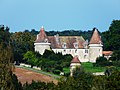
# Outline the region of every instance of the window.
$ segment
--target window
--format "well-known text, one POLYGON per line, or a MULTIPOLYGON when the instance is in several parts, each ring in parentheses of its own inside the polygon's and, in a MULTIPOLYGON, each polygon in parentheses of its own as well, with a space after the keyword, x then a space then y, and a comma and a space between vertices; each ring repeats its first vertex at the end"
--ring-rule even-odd
POLYGON ((74 48, 78 48, 78 43, 76 43, 78 42, 74 43, 74 48))
POLYGON ((66 43, 63 43, 62 47, 65 48, 66 48, 66 43))
POLYGON ((88 51, 89 50, 85 49, 85 53, 88 53, 88 51))
POLYGON ((75 53, 77 53, 77 49, 76 48, 75 53))

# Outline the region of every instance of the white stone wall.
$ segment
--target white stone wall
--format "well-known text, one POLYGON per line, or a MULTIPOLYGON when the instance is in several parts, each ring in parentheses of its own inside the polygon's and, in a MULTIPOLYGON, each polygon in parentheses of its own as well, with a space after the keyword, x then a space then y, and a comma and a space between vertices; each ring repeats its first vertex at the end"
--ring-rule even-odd
POLYGON ((89 49, 51 49, 56 53, 58 53, 59 52, 63 54, 63 55, 67 54, 71 54, 73 57, 77 55, 81 63, 82 62, 88 62, 89 60, 89 49))
POLYGON ((39 52, 42 56, 43 54, 45 50, 45 49, 50 50, 50 43, 34 43, 35 47, 35 51, 39 52))
POLYGON ((89 47, 89 58, 90 62, 96 62, 96 58, 102 56, 102 49, 103 51, 102 46, 104 45, 98 44, 90 44, 89 47))

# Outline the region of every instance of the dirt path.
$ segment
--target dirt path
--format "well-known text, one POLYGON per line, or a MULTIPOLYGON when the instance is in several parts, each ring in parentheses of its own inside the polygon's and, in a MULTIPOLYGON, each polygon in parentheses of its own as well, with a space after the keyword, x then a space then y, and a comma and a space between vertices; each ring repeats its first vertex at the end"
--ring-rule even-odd
POLYGON ((30 83, 31 83, 33 79, 35 81, 48 82, 52 82, 52 81, 56 84, 57 84, 57 80, 53 79, 52 77, 41 74, 34 72, 30 70, 28 70, 21 68, 15 68, 15 72, 14 72, 18 78, 19 81, 23 84, 27 82, 30 83))

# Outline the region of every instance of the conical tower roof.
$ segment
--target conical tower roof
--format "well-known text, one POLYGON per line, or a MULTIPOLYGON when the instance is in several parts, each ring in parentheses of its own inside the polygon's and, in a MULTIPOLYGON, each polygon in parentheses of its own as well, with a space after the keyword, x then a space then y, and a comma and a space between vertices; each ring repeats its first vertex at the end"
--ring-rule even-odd
POLYGON ((48 41, 47 35, 46 35, 44 27, 42 26, 38 35, 37 36, 36 42, 42 43, 40 42, 46 42, 47 39, 48 41))
POLYGON ((90 41, 90 44, 98 44, 102 43, 102 41, 97 29, 95 29, 93 33, 92 37, 90 41))
POLYGON ((76 55, 72 60, 71 63, 80 63, 80 61, 76 55))

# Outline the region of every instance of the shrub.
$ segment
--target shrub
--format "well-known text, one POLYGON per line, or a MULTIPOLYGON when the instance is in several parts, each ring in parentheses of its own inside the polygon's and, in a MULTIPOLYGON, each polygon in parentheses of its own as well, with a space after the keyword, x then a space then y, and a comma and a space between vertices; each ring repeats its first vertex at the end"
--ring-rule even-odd
POLYGON ((114 61, 112 62, 114 66, 120 67, 120 61, 114 61))
POLYGON ((61 71, 59 70, 54 70, 53 73, 59 75, 61 71))
POLYGON ((106 66, 112 65, 108 62, 110 61, 106 61, 108 60, 104 57, 98 57, 96 60, 96 65, 94 66, 103 66, 101 67, 106 66))

